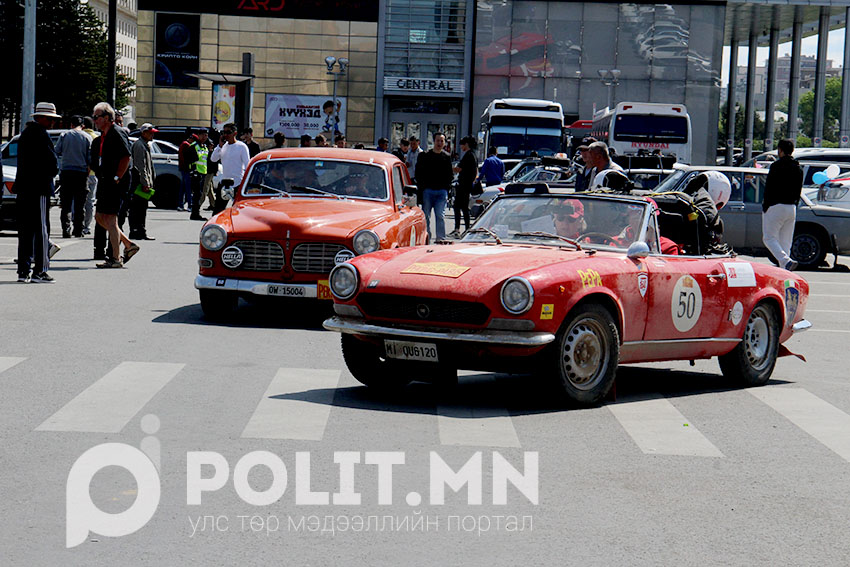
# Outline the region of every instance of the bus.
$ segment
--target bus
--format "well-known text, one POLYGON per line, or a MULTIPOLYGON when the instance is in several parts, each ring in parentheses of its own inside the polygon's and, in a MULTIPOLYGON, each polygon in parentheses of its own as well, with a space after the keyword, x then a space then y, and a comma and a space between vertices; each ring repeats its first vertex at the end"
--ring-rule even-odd
POLYGON ((559 102, 535 99, 506 98, 493 100, 482 115, 479 136, 479 143, 484 156, 490 146, 496 148, 498 156, 504 160, 517 161, 530 156, 531 152, 535 152, 539 156, 553 155, 563 151, 566 137, 563 108, 559 102))
POLYGON ((642 154, 659 150, 666 155, 676 155, 677 161, 690 164, 692 156, 692 140, 691 123, 686 107, 680 104, 620 102, 614 109, 606 108, 597 112, 594 116, 590 135, 600 141, 606 142, 609 148, 613 148, 618 156, 642 154))

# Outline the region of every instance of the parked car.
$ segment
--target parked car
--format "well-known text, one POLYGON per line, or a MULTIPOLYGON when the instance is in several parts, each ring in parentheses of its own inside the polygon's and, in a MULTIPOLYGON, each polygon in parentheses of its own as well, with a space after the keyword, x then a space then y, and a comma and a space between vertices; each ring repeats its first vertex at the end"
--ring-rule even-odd
MULTIPOLYGON (((850 163, 850 148, 796 148, 793 153, 793 157, 799 161, 813 161, 833 163, 850 163)), ((777 150, 762 153, 743 163, 741 167, 769 167, 770 163, 778 159, 777 150)))
MULTIPOLYGON (((180 126, 158 125, 156 127, 158 131, 156 135, 156 141, 164 141, 178 148, 181 143, 187 139, 186 132, 187 126, 180 126)), ((219 138, 219 132, 212 128, 208 128, 210 139, 217 145, 219 138)), ((136 138, 140 135, 140 130, 137 129, 130 132, 130 136, 136 138)))
POLYGON ((597 404, 611 388, 618 364, 668 360, 718 359, 722 373, 749 387, 766 383, 772 373, 782 342, 811 325, 802 318, 810 288, 802 277, 773 266, 746 261, 734 256, 661 256, 655 214, 650 202, 642 197, 586 193, 556 194, 507 194, 497 198, 459 243, 380 251, 354 258, 333 268, 329 280, 336 315, 323 323, 326 329, 342 333, 342 355, 352 375, 364 385, 382 388, 397 387, 413 380, 456 380, 457 369, 526 373, 532 370, 553 380, 568 398, 581 404, 597 404))
POLYGON ((263 152, 250 162, 242 183, 235 191, 232 205, 208 221, 200 232, 200 272, 195 281, 203 311, 209 318, 224 318, 235 310, 239 297, 266 296, 274 297, 331 299, 326 276, 334 266, 358 255, 378 250, 424 244, 427 236, 424 212, 404 204, 404 193, 416 191, 402 162, 389 153, 331 148, 291 148, 263 152))
MULTIPOLYGON (((685 166, 677 165, 674 172, 656 188, 657 192, 682 191, 692 177, 702 171, 711 170, 719 171, 728 176, 732 187, 730 201, 720 212, 724 224, 724 240, 736 250, 762 252, 766 251, 762 239, 762 206, 768 169, 756 168, 696 166, 685 166)), ((799 263, 799 269, 812 269, 822 264, 828 252, 839 254, 850 252, 850 211, 814 203, 804 193, 797 210, 795 232, 790 256, 799 263)))
POLYGON ((0 198, 0 231, 5 230, 17 230, 16 225, 17 221, 16 200, 16 196, 11 190, 16 177, 16 167, 4 163, 2 167, 3 175, 2 198, 0 198))
POLYGON ((528 183, 543 182, 552 185, 575 187, 575 174, 569 162, 565 160, 559 160, 548 158, 531 158, 541 162, 541 164, 527 170, 524 174, 509 181, 504 181, 499 184, 486 187, 484 191, 473 199, 470 209, 471 217, 478 217, 493 199, 504 192, 506 187, 511 183, 528 183))
POLYGON ((830 181, 820 186, 806 189, 804 193, 814 204, 850 209, 850 177, 841 177, 830 181))

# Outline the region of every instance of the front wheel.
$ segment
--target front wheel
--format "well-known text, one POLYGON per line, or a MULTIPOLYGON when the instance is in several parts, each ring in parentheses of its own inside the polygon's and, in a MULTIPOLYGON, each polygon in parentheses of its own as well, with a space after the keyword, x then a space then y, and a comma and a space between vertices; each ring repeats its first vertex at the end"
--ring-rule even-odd
POLYGON ((753 310, 747 322, 742 340, 732 351, 718 358, 721 371, 724 376, 737 380, 748 386, 758 386, 768 382, 776 363, 779 345, 780 325, 779 318, 774 307, 766 303, 760 303, 753 310))
POLYGON ((808 230, 803 230, 794 235, 791 248, 790 254, 799 264, 799 269, 815 269, 822 263, 826 256, 828 247, 826 241, 820 236, 808 230))
POLYGON ((235 311, 238 304, 238 297, 234 292, 226 291, 218 291, 205 289, 201 289, 199 292, 201 307, 206 318, 216 321, 225 320, 232 316, 235 311))
POLYGON ((341 334, 341 346, 343 357, 350 372, 358 381, 367 386, 385 390, 403 387, 409 383, 409 379, 405 378, 405 374, 399 371, 398 365, 384 355, 380 346, 370 342, 360 340, 349 334, 341 334))
POLYGON ((619 334, 614 320, 609 311, 597 304, 587 304, 578 307, 570 314, 557 335, 555 348, 558 383, 569 398, 583 405, 592 405, 603 399, 613 385, 619 358, 619 334))

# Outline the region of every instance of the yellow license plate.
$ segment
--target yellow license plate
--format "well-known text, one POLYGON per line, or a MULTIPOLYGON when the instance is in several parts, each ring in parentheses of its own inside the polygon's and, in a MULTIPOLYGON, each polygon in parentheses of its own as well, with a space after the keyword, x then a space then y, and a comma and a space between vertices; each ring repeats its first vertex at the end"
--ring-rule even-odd
POLYGON ((320 300, 332 300, 333 298, 330 289, 328 280, 319 280, 317 283, 317 298, 320 300))

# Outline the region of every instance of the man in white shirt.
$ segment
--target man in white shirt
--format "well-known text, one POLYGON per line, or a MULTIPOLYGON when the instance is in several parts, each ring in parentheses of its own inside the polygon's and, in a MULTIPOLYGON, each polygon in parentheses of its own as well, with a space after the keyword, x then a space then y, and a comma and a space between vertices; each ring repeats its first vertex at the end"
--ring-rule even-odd
POLYGON ((608 170, 623 171, 622 167, 611 160, 607 144, 598 141, 590 144, 588 152, 590 163, 595 170, 592 174, 594 177, 590 189, 597 189, 603 186, 605 175, 608 170))
POLYGON ((211 157, 211 161, 219 161, 221 165, 223 177, 234 179, 234 188, 240 185, 250 159, 249 149, 246 144, 236 138, 238 132, 235 124, 230 123, 223 127, 219 144, 213 151, 211 157))

